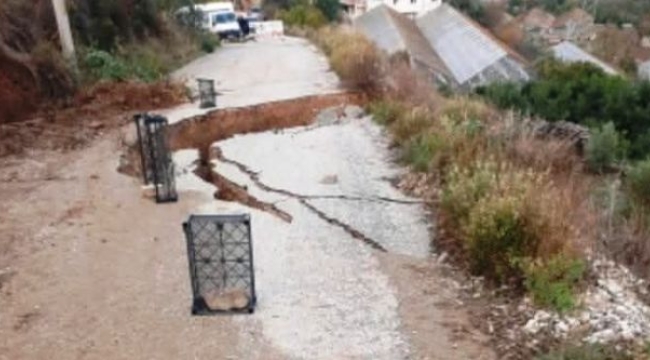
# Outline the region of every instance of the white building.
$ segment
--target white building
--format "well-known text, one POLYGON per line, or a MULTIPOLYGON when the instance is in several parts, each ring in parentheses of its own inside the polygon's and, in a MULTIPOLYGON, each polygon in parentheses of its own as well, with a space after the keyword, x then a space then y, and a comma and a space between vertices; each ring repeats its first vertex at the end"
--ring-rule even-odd
POLYGON ((650 81, 650 61, 648 61, 641 63, 638 67, 638 75, 641 80, 645 80, 650 81))
POLYGON ((349 15, 353 18, 355 18, 381 5, 385 5, 393 9, 399 13, 403 14, 413 19, 418 16, 422 15, 438 7, 442 4, 442 0, 341 0, 342 5, 346 8, 349 15))

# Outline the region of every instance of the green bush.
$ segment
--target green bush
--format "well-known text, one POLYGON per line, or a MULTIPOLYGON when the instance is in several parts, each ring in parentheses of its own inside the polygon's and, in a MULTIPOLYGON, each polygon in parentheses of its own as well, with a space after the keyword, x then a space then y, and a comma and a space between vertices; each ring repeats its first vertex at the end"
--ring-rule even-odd
POLYGON ((538 79, 522 85, 508 84, 494 84, 480 89, 479 93, 501 108, 513 108, 527 114, 531 114, 550 121, 564 120, 581 124, 604 124, 612 120, 618 130, 623 132, 630 144, 630 156, 637 159, 646 157, 650 152, 650 83, 632 81, 623 77, 606 74, 601 69, 587 63, 565 64, 554 61, 543 61, 537 66, 538 79))
POLYGON ((105 80, 124 81, 130 77, 130 71, 124 62, 105 51, 93 49, 88 51, 84 59, 84 64, 92 77, 101 80, 105 80))
POLYGON ((650 207, 650 159, 648 159, 637 163, 627 170, 625 182, 629 195, 634 202, 641 205, 646 208, 650 207))
POLYGON ((468 217, 472 209, 477 203, 482 198, 494 187, 497 180, 498 165, 493 162, 481 162, 471 169, 465 169, 453 164, 445 177, 445 185, 443 189, 441 205, 445 211, 449 214, 452 221, 457 224, 463 223, 468 217))
POLYGON ((117 56, 102 50, 92 49, 87 52, 84 58, 83 67, 92 80, 100 80, 123 81, 130 79, 135 79, 146 82, 155 82, 165 77, 172 69, 171 64, 164 62, 162 58, 152 49, 145 47, 134 47, 126 49, 120 49, 117 56))
POLYGON ((131 72, 131 77, 146 82, 155 82, 165 77, 172 69, 170 65, 163 62, 161 57, 156 53, 150 49, 144 47, 136 49, 130 49, 124 52, 126 53, 125 60, 131 72))
POLYGON ((282 10, 279 15, 280 19, 284 21, 285 24, 289 26, 306 27, 315 29, 323 26, 327 23, 327 19, 317 7, 306 3, 300 3, 293 6, 288 10, 282 10))
POLYGON ((430 169, 435 157, 440 155, 441 150, 445 147, 444 139, 434 133, 429 134, 421 134, 412 139, 408 142, 404 156, 405 160, 414 167, 416 171, 426 172, 430 169))
POLYGON ((200 42, 201 50, 206 53, 212 53, 214 52, 216 48, 220 46, 220 42, 218 37, 213 34, 205 32, 200 34, 200 42))
POLYGON ((403 113, 391 124, 390 129, 392 131, 394 140, 398 144, 407 144, 409 140, 428 129, 434 123, 430 113, 425 108, 416 108, 403 113))
POLYGON ((382 89, 382 80, 384 77, 383 57, 378 48, 368 39, 363 34, 345 29, 338 29, 336 30, 323 32, 322 41, 325 45, 332 69, 349 88, 363 92, 371 96, 379 94, 382 89))
POLYGON ((469 213, 467 221, 463 227, 463 233, 465 237, 465 244, 468 251, 473 272, 482 275, 499 283, 507 281, 511 278, 517 276, 517 267, 513 266, 513 261, 534 253, 538 239, 527 231, 525 218, 522 211, 524 205, 522 196, 517 194, 499 195, 493 193, 479 200, 469 213))
POLYGON ((573 309, 575 305, 575 298, 574 289, 583 277, 585 270, 585 265, 583 261, 563 255, 557 255, 546 261, 532 261, 528 259, 521 261, 521 266, 524 272, 525 279, 524 284, 527 290, 532 296, 534 300, 538 305, 552 308, 559 312, 563 312, 573 309))
POLYGON ((459 236, 468 256, 472 271, 498 283, 521 280, 541 305, 564 309, 572 306, 572 295, 575 279, 582 279, 582 272, 572 266, 578 263, 562 262, 565 258, 570 260, 572 235, 570 223, 562 216, 555 216, 549 209, 562 212, 562 193, 552 188, 547 174, 517 168, 508 164, 500 164, 493 161, 479 161, 466 168, 461 168, 456 164, 452 165, 445 178, 441 202, 441 206, 453 226, 460 231, 459 236), (550 289, 554 291, 547 299, 536 294, 550 289))
POLYGON ((399 116, 405 112, 405 106, 398 102, 387 100, 378 100, 370 103, 368 110, 372 115, 374 120, 378 123, 382 125, 389 125, 398 119, 399 116))
POLYGON ((338 17, 341 5, 338 0, 316 0, 315 5, 323 14, 329 22, 336 20, 338 17))
POLYGON ((594 344, 584 344, 586 345, 574 346, 569 346, 563 349, 555 350, 547 354, 536 357, 536 360, 633 360, 633 357, 618 350, 613 346, 594 344))
POLYGON ((599 128, 592 129, 590 137, 585 150, 586 160, 589 167, 592 171, 601 172, 606 169, 611 167, 624 158, 625 154, 625 142, 621 135, 617 132, 613 122, 609 122, 599 128))

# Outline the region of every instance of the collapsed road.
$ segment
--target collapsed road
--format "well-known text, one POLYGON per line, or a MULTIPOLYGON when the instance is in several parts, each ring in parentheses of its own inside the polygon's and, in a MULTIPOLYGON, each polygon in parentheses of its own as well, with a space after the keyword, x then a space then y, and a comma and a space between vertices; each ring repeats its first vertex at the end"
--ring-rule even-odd
MULTIPOLYGON (((13 178, 40 179, 34 182, 0 182, 0 196, 4 195, 2 233, 16 240, 0 256, 0 359, 342 359, 494 359, 482 335, 471 326, 458 295, 460 285, 446 276, 430 254, 430 217, 421 201, 402 195, 390 182, 407 170, 396 166, 383 131, 353 105, 343 102, 337 107, 328 103, 319 108, 309 99, 311 119, 295 124, 252 126, 253 117, 230 123, 232 131, 228 137, 196 138, 191 134, 210 133, 210 121, 195 121, 193 132, 178 131, 174 156, 180 200, 177 204, 157 205, 140 195, 138 179, 115 172, 123 138, 132 137, 133 128, 110 134, 82 152, 62 155, 45 154, 36 161, 4 165, 3 172, 11 171, 13 178), (251 316, 190 317, 191 299, 184 237, 180 225, 190 214, 251 213, 259 307, 251 316), (204 181, 205 167, 222 181, 204 181), (214 196, 232 189, 226 201, 214 196), (27 200, 33 205, 29 212, 21 205, 27 200)), ((323 56, 302 39, 285 38, 256 43, 226 45, 216 53, 189 65, 177 73, 192 83, 195 77, 215 77, 221 94, 218 112, 230 107, 257 112, 256 104, 339 92, 335 75, 328 71, 323 56), (291 59, 291 63, 278 66, 267 59, 291 59)), ((200 116, 194 103, 165 112, 179 126, 200 116)), ((288 102, 277 102, 278 113, 286 114, 288 102)))

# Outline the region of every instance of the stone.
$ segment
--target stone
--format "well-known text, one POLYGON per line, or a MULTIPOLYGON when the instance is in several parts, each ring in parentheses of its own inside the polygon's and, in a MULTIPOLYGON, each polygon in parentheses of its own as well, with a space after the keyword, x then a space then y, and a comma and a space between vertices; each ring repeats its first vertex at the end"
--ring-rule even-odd
POLYGON ((358 119, 363 117, 364 115, 365 117, 365 113, 364 109, 358 106, 354 105, 349 105, 344 108, 344 113, 346 118, 354 119, 358 119))

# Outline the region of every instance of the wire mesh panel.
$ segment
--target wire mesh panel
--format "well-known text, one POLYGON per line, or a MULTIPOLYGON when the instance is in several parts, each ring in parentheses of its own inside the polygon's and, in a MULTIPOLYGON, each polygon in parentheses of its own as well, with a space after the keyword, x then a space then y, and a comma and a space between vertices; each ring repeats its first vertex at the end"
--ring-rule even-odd
POLYGON ((193 297, 192 314, 203 315, 221 313, 244 312, 252 313, 256 304, 250 219, 249 215, 193 215, 183 225, 187 241, 188 254, 193 297))
POLYGON ((216 92, 214 86, 214 80, 204 79, 198 79, 198 84, 200 103, 200 108, 209 108, 216 107, 216 92))
POLYGON ((134 122, 136 126, 141 160, 141 167, 144 184, 147 185, 153 182, 153 162, 151 158, 151 153, 149 149, 148 131, 146 127, 145 121, 148 116, 147 114, 138 114, 134 116, 134 122))
POLYGON ((174 166, 167 142, 167 137, 166 132, 168 123, 166 118, 159 116, 153 116, 146 114, 136 116, 136 123, 140 145, 143 177, 145 184, 153 184, 155 188, 156 201, 160 203, 177 201, 178 197, 176 192, 174 166))

